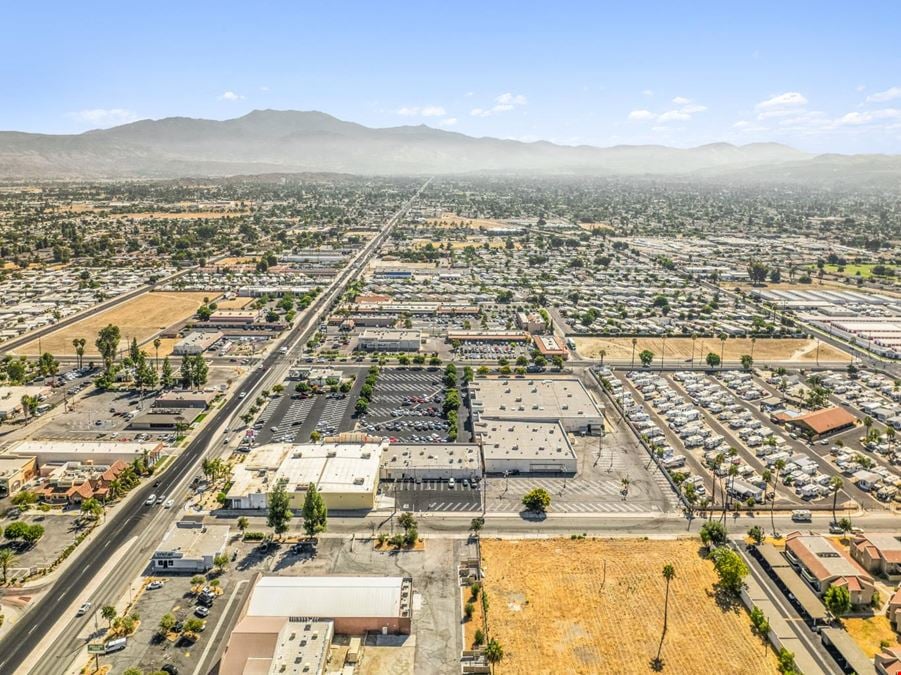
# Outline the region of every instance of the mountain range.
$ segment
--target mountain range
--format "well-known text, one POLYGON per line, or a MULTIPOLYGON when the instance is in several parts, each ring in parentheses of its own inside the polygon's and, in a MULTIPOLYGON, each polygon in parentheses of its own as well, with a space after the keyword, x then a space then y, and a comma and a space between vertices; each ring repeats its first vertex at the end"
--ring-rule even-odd
POLYGON ((626 145, 609 147, 565 146, 544 141, 532 142, 473 137, 424 125, 371 128, 315 111, 257 110, 241 117, 222 121, 179 117, 142 121, 75 135, 52 135, 0 131, 0 178, 7 180, 212 177, 272 173, 333 172, 368 175, 494 173, 664 177, 744 183, 777 182, 898 188, 901 183, 901 157, 886 155, 812 155, 778 143, 757 143, 738 146, 722 142, 684 149, 655 145, 626 145))

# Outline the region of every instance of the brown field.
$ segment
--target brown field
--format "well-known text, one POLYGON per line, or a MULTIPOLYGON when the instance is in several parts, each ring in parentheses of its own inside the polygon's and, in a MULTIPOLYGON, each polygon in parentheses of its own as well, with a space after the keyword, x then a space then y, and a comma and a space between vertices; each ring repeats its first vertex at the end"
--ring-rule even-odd
POLYGON ((254 298, 248 297, 238 297, 231 299, 225 299, 217 301, 216 304, 219 309, 228 310, 242 309, 255 300, 254 298))
POLYGON ((259 259, 258 257, 248 256, 244 256, 240 257, 227 257, 215 262, 209 262, 208 265, 214 267, 228 267, 236 265, 241 265, 245 264, 256 263, 259 259))
POLYGON ((83 337, 87 340, 85 356, 95 358, 98 354, 94 342, 100 329, 111 323, 119 326, 122 336, 121 348, 126 348, 134 336, 140 345, 151 339, 163 329, 191 316, 203 302, 204 297, 215 297, 208 292, 150 292, 77 322, 14 350, 18 354, 37 356, 41 350, 59 356, 74 356, 73 339, 83 337))
POLYGON ((606 223, 596 222, 591 223, 580 223, 577 225, 581 228, 589 231, 597 229, 611 230, 615 229, 610 224, 606 223))
POLYGON ((457 215, 451 212, 442 213, 440 217, 428 219, 427 224, 439 227, 450 227, 453 222, 455 227, 462 223, 462 227, 474 229, 484 228, 485 229, 504 229, 510 227, 510 225, 494 220, 465 218, 457 215))
POLYGON ((683 675, 717 673, 744 675, 777 673, 776 660, 771 648, 764 657, 764 645, 752 632, 749 616, 742 605, 721 609, 711 592, 716 579, 712 564, 698 555, 699 541, 595 540, 556 539, 520 541, 483 540, 482 545, 490 636, 501 643, 505 656, 495 671, 498 675, 568 673, 649 673, 658 648, 663 618, 664 583, 661 573, 664 564, 673 564, 677 575, 670 585, 669 624, 662 652, 665 672, 683 675))
POLYGON ((877 615, 869 618, 853 618, 847 617, 842 619, 842 623, 847 631, 867 656, 871 658, 881 651, 880 644, 884 639, 893 647, 901 646, 901 637, 893 631, 890 621, 885 615, 877 615))
MULTIPOLYGON (((487 240, 491 249, 501 249, 506 247, 506 240, 496 237, 492 238, 485 238, 469 239, 462 241, 450 241, 451 249, 455 251, 462 251, 468 246, 473 246, 478 249, 482 247, 487 240)), ((415 239, 410 242, 414 248, 421 248, 426 246, 426 244, 431 243, 437 247, 446 248, 448 241, 435 241, 427 239, 415 239)), ((518 242, 514 242, 514 248, 521 251, 522 245, 518 242)))
POLYGON ((148 212, 120 213, 110 214, 111 217, 118 218, 126 218, 135 220, 150 219, 195 219, 233 217, 249 215, 250 211, 197 211, 195 212, 148 212))
MULTIPOLYGON (((817 359, 817 341, 803 338, 773 339, 760 338, 753 345, 753 356, 756 362, 777 361, 792 361, 802 363, 814 363, 817 359)), ((578 354, 585 358, 600 358, 600 351, 605 350, 605 359, 619 362, 630 361, 632 352, 632 338, 623 337, 611 338, 587 337, 574 337, 578 354)), ((692 353, 692 338, 666 338, 664 360, 689 361, 692 353)), ((728 338, 725 343, 722 357, 728 362, 738 362, 743 354, 752 354, 752 343, 750 338, 728 338)), ((720 354, 722 346, 719 339, 714 337, 700 337, 695 341, 694 356, 696 362, 702 362, 708 353, 720 354)), ((852 358, 848 354, 823 342, 819 342, 819 361, 824 362, 850 362, 852 358)), ((638 364, 638 353, 647 348, 655 353, 655 364, 663 352, 663 340, 659 338, 638 338, 635 350, 635 359, 638 364)))

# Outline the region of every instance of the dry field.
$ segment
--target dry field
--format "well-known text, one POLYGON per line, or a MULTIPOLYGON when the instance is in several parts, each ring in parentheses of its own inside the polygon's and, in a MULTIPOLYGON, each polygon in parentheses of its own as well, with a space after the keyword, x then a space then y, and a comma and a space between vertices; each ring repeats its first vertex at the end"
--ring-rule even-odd
POLYGON ((847 631, 867 656, 871 658, 881 651, 880 644, 884 639, 893 647, 901 646, 901 638, 893 630, 889 619, 883 615, 877 615, 869 618, 853 618, 847 617, 842 619, 842 623, 847 631))
POLYGON ((578 226, 583 229, 590 231, 597 229, 609 230, 613 231, 614 227, 607 223, 596 222, 591 223, 579 223, 578 226))
MULTIPOLYGON (((100 329, 111 323, 119 326, 122 336, 121 349, 127 348, 134 336, 140 345, 151 339, 163 329, 189 317, 201 306, 205 297, 213 298, 215 294, 206 292, 149 292, 141 295, 117 306, 86 318, 14 350, 18 354, 33 356, 38 355, 39 351, 49 352, 57 356, 75 356, 71 340, 82 337, 86 339, 85 356, 89 358, 99 356, 94 342, 100 329)), ((153 356, 152 344, 148 352, 153 356)))
POLYGON ((214 262, 210 261, 208 264, 209 267, 219 267, 223 268, 238 265, 251 264, 255 264, 259 258, 251 256, 243 256, 241 257, 226 257, 214 262))
POLYGON ((510 225, 494 220, 465 218, 457 215, 454 213, 448 212, 442 214, 440 217, 428 219, 427 223, 432 226, 441 227, 463 227, 473 229, 483 228, 487 230, 494 229, 505 229, 510 227, 510 225))
MULTIPOLYGON (((760 338, 753 345, 753 357, 756 362, 779 361, 805 363, 815 363, 817 359, 817 341, 805 338, 767 339, 760 338)), ((582 357, 591 359, 600 358, 600 351, 605 350, 605 360, 620 362, 631 360, 632 348, 631 338, 574 337, 577 351, 582 357)), ((743 354, 752 354, 752 343, 750 338, 728 338, 723 346, 718 338, 700 337, 695 341, 694 356, 696 362, 701 363, 711 351, 719 356, 722 348, 725 362, 738 362, 743 354)), ((665 342, 665 362, 690 361, 692 352, 692 338, 667 338, 665 342)), ((638 355, 645 348, 655 353, 655 363, 658 363, 664 347, 662 338, 638 338, 635 350, 635 363, 639 364, 638 355)), ((848 354, 823 342, 819 342, 819 362, 850 362, 852 358, 848 354)))
MULTIPOLYGON (((462 251, 468 246, 473 246, 478 249, 483 247, 485 242, 487 241, 491 249, 502 249, 506 247, 506 240, 496 237, 488 238, 480 237, 461 241, 450 241, 451 249, 455 251, 462 251)), ((443 250, 447 245, 448 241, 435 241, 427 239, 413 239, 411 245, 415 248, 423 248, 430 242, 436 247, 440 246, 443 250)), ((521 251, 522 245, 518 242, 514 242, 514 248, 521 251)))
POLYGON ((216 301, 217 308, 224 310, 237 310, 242 309, 253 302, 256 298, 248 297, 237 297, 229 300, 224 299, 216 301))
POLYGON ((777 673, 776 660, 770 648, 764 657, 764 644, 752 632, 749 618, 743 606, 722 609, 711 595, 716 576, 711 563, 698 556, 699 541, 595 540, 554 539, 519 541, 482 540, 490 636, 501 643, 505 657, 495 670, 498 675, 652 673, 651 661, 656 655, 662 627, 664 591, 662 569, 665 564, 673 564, 677 575, 670 585, 669 625, 662 653, 664 672, 682 675, 718 673, 744 675, 777 673))
POLYGON ((123 218, 135 220, 152 219, 179 219, 183 220, 198 219, 213 219, 229 217, 237 217, 249 215, 250 211, 197 211, 195 212, 145 212, 123 213, 110 213, 109 215, 114 218, 123 218))

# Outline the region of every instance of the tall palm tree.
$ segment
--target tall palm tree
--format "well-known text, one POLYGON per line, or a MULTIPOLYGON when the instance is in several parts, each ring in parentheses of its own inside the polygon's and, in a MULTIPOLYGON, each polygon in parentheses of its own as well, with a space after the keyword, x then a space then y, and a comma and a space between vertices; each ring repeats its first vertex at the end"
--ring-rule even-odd
POLYGON ((8 569, 12 566, 15 556, 12 550, 7 547, 0 548, 0 569, 2 569, 2 576, 4 585, 7 581, 8 569))
POLYGON ((497 640, 492 638, 487 643, 484 651, 485 657, 489 664, 492 672, 494 671, 494 665, 500 662, 504 656, 503 648, 497 640))
POLYGON ((829 487, 833 494, 833 502, 832 507, 833 519, 833 523, 837 523, 836 510, 837 498, 838 492, 843 488, 843 479, 838 475, 833 475, 829 481, 829 487))
POLYGON ((158 337, 154 339, 153 344, 155 351, 155 370, 159 373, 159 349, 163 341, 158 337))
POLYGON ((631 341, 631 347, 632 345, 631 354, 631 361, 630 370, 634 370, 634 363, 635 351, 637 343, 637 338, 633 337, 631 341))
POLYGON ((691 338, 692 343, 691 352, 691 358, 690 360, 692 370, 694 363, 695 347, 695 343, 698 336, 697 333, 692 333, 691 338))
POLYGON ((674 579, 676 574, 674 566, 671 564, 667 564, 663 566, 662 575, 666 582, 665 589, 664 619, 663 624, 663 628, 655 661, 660 664, 660 658, 663 642, 667 631, 668 621, 668 602, 670 582, 674 579))
POLYGON ((751 340, 751 351, 750 355, 753 362, 754 350, 757 339, 756 337, 752 337, 751 340))
POLYGON ((721 342, 720 366, 722 369, 724 360, 724 347, 728 336, 725 334, 721 334, 719 338, 721 342))
POLYGON ((710 512, 708 512, 708 520, 712 514, 712 511, 715 506, 716 496, 716 490, 718 479, 717 473, 725 458, 725 455, 720 451, 714 458, 713 462, 712 483, 712 497, 711 501, 712 507, 710 512))

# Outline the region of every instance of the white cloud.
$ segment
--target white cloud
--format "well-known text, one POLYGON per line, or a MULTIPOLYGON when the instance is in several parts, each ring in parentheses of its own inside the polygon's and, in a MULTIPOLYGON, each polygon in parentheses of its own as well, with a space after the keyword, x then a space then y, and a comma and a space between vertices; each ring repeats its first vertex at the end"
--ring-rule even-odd
POLYGON ((808 101, 803 95, 798 92, 785 92, 785 93, 773 96, 756 104, 755 109, 759 111, 778 110, 794 107, 801 107, 806 105, 808 101))
POLYGON ((242 100, 246 97, 230 90, 227 90, 221 94, 218 98, 218 100, 223 101, 234 102, 242 100))
POLYGON ((645 109, 632 110, 628 115, 628 119, 632 121, 643 121, 652 120, 656 119, 656 115, 650 111, 645 109))
POLYGON ((68 117, 81 123, 89 125, 94 128, 102 128, 124 124, 137 120, 137 115, 133 112, 127 109, 119 108, 106 109, 100 108, 88 109, 66 114, 68 117))
POLYGON ((901 109, 889 108, 864 112, 854 112, 848 113, 834 122, 839 126, 858 126, 882 120, 901 118, 901 109))
POLYGON ((901 98, 901 87, 895 86, 886 90, 872 94, 866 97, 866 102, 884 102, 901 98))
POLYGON ((478 117, 487 117, 496 114, 506 112, 513 110, 517 107, 527 105, 527 100, 526 96, 519 94, 513 94, 508 92, 498 95, 495 99, 495 104, 489 108, 476 107, 471 110, 470 115, 478 117))
POLYGON ((442 126, 452 126, 457 125, 458 119, 454 117, 449 117, 440 121, 439 124, 442 126))
POLYGON ((670 121, 686 121, 691 119, 691 115, 679 110, 670 110, 660 115, 657 119, 659 123, 664 123, 670 121))
POLYGON ((707 110, 706 106, 696 103, 685 97, 676 97, 671 101, 680 107, 658 114, 646 109, 639 109, 631 111, 626 118, 631 121, 655 121, 658 125, 662 125, 668 122, 679 121, 687 121, 691 119, 693 114, 703 112, 707 110))
POLYGON ((653 90, 649 89, 645 89, 641 92, 644 96, 651 97, 655 94, 654 93, 653 90))
POLYGON ((407 106, 399 108, 396 112, 398 115, 410 117, 439 117, 447 114, 445 109, 441 106, 430 105, 426 106, 407 106))
POLYGON ((268 92, 270 91, 270 87, 266 85, 263 85, 259 87, 259 90, 262 92, 268 92))

